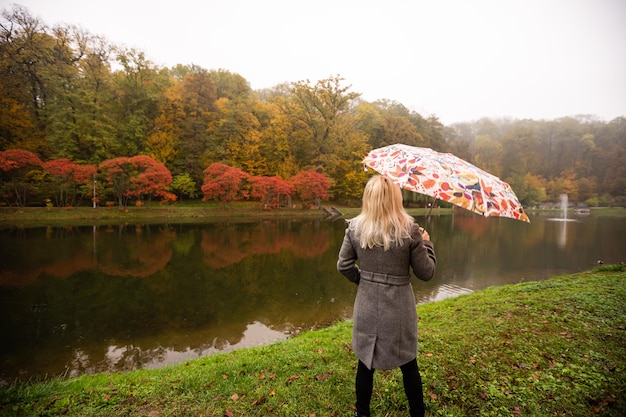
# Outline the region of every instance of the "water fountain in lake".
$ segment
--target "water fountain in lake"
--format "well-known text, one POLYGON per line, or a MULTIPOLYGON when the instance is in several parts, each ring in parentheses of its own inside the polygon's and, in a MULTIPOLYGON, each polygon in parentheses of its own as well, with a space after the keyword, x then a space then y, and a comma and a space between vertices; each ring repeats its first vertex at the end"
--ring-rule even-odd
POLYGON ((560 221, 564 222, 575 221, 575 219, 569 219, 568 216, 568 195, 566 194, 562 194, 559 196, 560 204, 560 210, 561 216, 559 217, 554 218, 550 218, 547 220, 556 221, 560 221))
POLYGON ((566 194, 561 194, 560 196, 560 200, 561 204, 560 204, 562 215, 562 220, 567 221, 568 200, 568 195, 566 194))
POLYGON ((549 218, 548 220, 561 222, 560 231, 559 236, 557 241, 559 246, 563 248, 566 246, 567 238, 567 222, 576 220, 572 219, 568 219, 568 194, 561 194, 559 198, 560 202, 561 216, 557 218, 549 218))

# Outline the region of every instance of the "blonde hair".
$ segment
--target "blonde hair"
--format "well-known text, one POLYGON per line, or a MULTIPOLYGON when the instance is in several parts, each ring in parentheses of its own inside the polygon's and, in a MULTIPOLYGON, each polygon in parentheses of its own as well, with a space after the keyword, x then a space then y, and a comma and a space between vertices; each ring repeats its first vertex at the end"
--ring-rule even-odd
POLYGON ((379 175, 371 177, 366 185, 363 194, 361 214, 349 221, 350 228, 354 230, 362 248, 372 248, 376 246, 382 247, 387 250, 394 246, 400 245, 404 239, 411 238, 411 230, 415 220, 405 211, 402 202, 402 194, 399 186, 393 183, 389 178, 379 175))

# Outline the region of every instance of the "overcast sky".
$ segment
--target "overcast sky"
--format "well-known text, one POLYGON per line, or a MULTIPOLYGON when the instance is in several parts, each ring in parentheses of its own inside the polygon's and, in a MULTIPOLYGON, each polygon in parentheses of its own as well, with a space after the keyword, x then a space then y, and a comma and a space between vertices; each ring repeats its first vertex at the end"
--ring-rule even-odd
POLYGON ((207 69, 224 69, 242 75, 255 90, 307 79, 312 82, 338 75, 368 102, 383 99, 394 100, 425 116, 435 115, 445 124, 488 117, 550 119, 579 114, 591 114, 608 121, 618 116, 626 116, 626 0, 224 0, 0 0, 1 9, 9 9, 16 3, 27 7, 31 14, 50 26, 60 23, 76 24, 94 34, 104 35, 109 41, 142 50, 150 60, 161 66, 193 63, 207 69))

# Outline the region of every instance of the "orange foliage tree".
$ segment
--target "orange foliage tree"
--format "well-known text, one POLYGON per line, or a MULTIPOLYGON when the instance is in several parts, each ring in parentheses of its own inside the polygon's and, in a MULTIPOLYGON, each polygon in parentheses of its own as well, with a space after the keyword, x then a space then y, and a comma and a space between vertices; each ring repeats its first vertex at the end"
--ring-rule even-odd
POLYGON ((250 197, 258 199, 268 208, 280 206, 281 197, 286 197, 286 204, 290 206, 290 200, 295 191, 294 186, 280 177, 278 176, 267 177, 268 176, 252 177, 250 180, 251 186, 250 197))
POLYGON ((164 201, 176 201, 176 196, 172 193, 167 191, 172 182, 172 177, 171 173, 164 164, 157 162, 149 156, 143 155, 139 155, 130 158, 133 168, 133 174, 130 179, 131 185, 128 195, 140 199, 145 199, 149 201, 154 197, 159 197, 164 201))
POLYGON ((0 191, 4 200, 10 205, 14 205, 24 207, 27 203, 29 198, 37 192, 43 171, 42 168, 43 164, 39 157, 33 153, 29 151, 17 149, 8 149, 10 150, 0 151, 0 191))
POLYGON ((300 197, 304 208, 313 204, 319 207, 322 200, 327 200, 329 197, 329 182, 327 177, 320 173, 313 171, 302 171, 290 178, 289 182, 295 187, 296 194, 300 197))
POLYGON ((95 165, 83 165, 77 164, 66 158, 62 158, 45 162, 43 166, 47 174, 48 190, 53 197, 54 204, 57 206, 75 206, 79 202, 81 198, 89 194, 92 189, 88 186, 95 177, 96 171, 95 165))
POLYGON ((153 196, 160 197, 164 200, 171 201, 175 201, 176 196, 167 190, 172 181, 172 177, 170 171, 162 164, 155 161, 151 157, 144 155, 140 155, 129 158, 125 157, 115 158, 102 162, 99 166, 101 173, 109 187, 110 191, 116 198, 121 208, 126 206, 130 197, 135 197, 140 200, 144 198, 150 200, 153 196))
POLYGON ((240 169, 217 162, 210 165, 204 171, 204 180, 201 189, 204 195, 203 201, 215 200, 225 204, 235 201, 242 200, 248 197, 248 190, 244 187, 245 183, 251 176, 240 169))

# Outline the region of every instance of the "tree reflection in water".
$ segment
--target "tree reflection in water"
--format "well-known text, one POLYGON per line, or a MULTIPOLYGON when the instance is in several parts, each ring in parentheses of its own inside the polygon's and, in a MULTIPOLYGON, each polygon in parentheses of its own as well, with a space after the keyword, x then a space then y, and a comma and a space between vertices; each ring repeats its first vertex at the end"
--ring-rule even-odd
POLYGON ((334 269, 336 247, 333 224, 310 220, 282 220, 245 223, 184 225, 146 225, 33 229, 2 232, 0 244, 16 255, 0 263, 0 300, 7 317, 0 330, 8 342, 1 349, 3 379, 60 374, 76 375, 105 370, 123 370, 158 366, 208 354, 280 340, 301 330, 326 325, 349 314, 354 289, 338 277, 334 269), (337 298, 345 299, 345 303, 336 303, 337 298))

